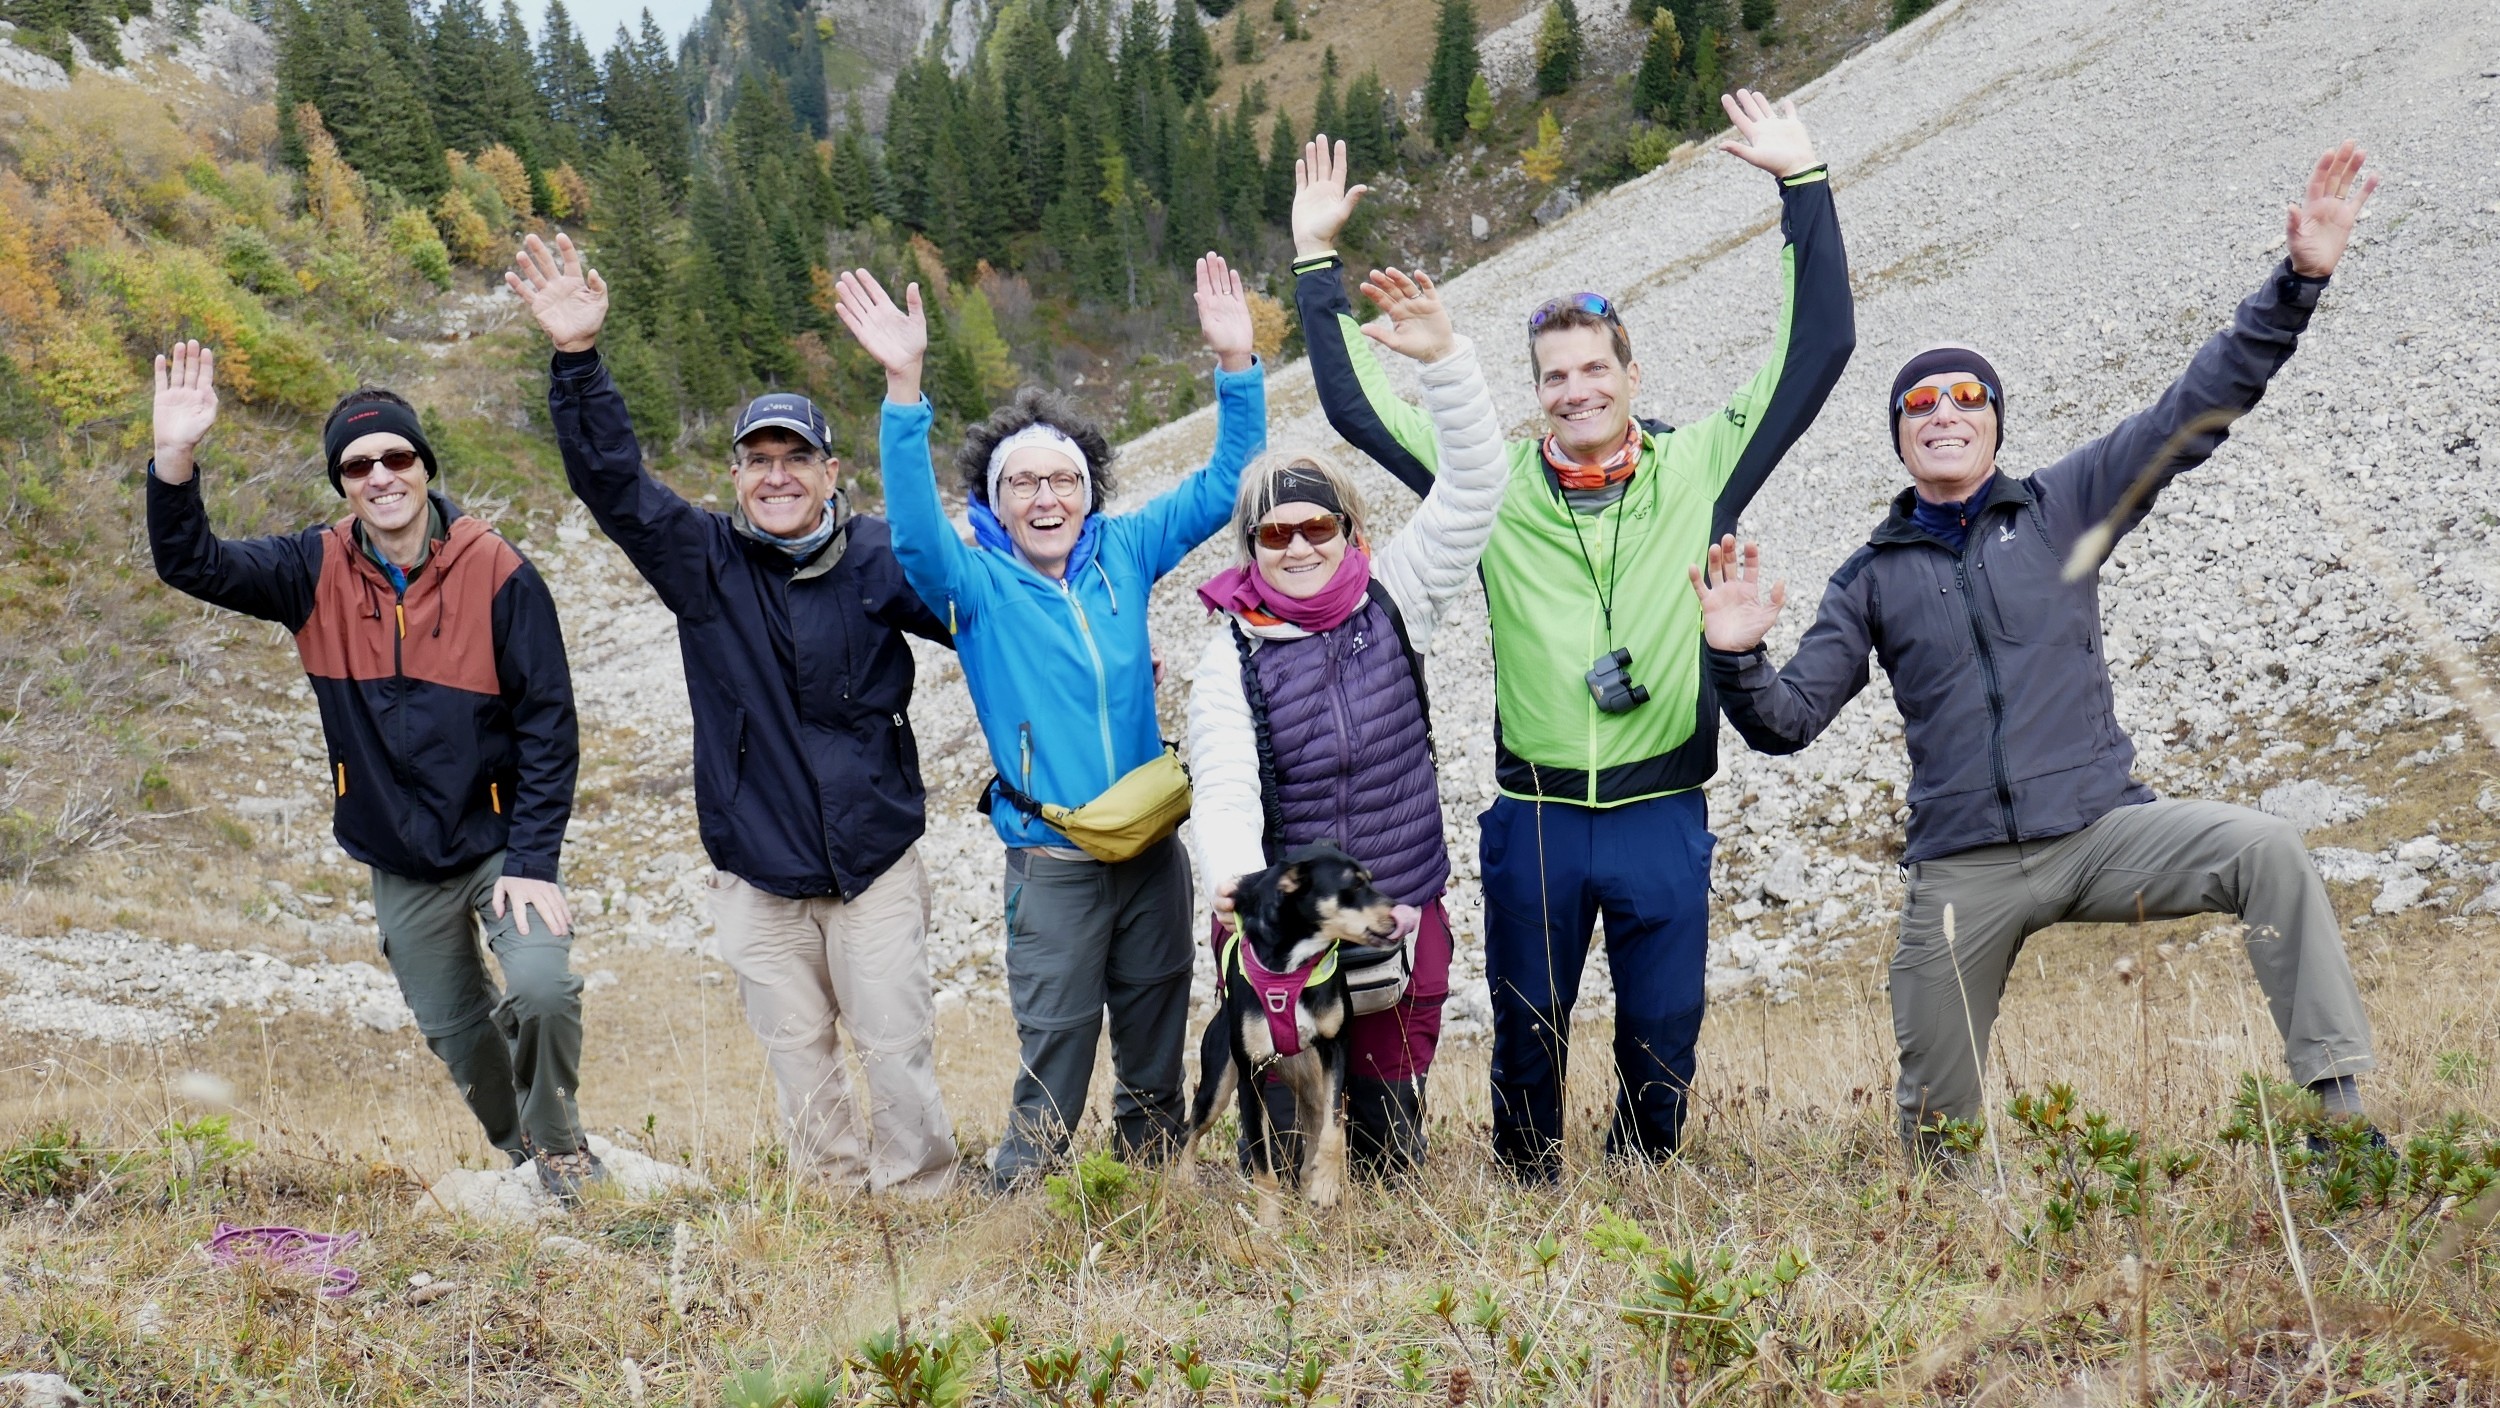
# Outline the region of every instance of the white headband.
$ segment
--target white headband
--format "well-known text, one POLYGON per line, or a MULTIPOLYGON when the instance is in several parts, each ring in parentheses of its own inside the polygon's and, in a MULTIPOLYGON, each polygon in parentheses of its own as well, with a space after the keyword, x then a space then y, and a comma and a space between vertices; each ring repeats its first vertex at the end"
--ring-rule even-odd
POLYGON ((998 504, 1000 483, 1006 461, 1015 450, 1031 446, 1040 446, 1065 457, 1076 471, 1080 481, 1080 517, 1092 513, 1093 501, 1090 470, 1086 455, 1074 439, 1052 425, 1037 422, 1004 438, 990 453, 987 472, 989 497, 993 505, 998 504))

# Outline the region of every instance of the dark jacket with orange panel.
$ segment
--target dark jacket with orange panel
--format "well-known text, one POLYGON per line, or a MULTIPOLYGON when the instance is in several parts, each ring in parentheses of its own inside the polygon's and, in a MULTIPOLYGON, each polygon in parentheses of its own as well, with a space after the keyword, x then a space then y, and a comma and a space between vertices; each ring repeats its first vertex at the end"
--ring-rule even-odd
POLYGON ((349 856, 386 873, 421 880, 447 880, 501 849, 505 875, 555 882, 578 768, 577 723, 565 649, 551 596, 535 569, 511 544, 437 492, 428 495, 443 530, 420 569, 399 589, 364 547, 353 517, 288 535, 225 541, 212 533, 196 475, 181 486, 156 480, 152 465, 147 486, 150 545, 161 580, 209 603, 280 624, 293 633, 323 720, 328 745, 336 840, 349 856))

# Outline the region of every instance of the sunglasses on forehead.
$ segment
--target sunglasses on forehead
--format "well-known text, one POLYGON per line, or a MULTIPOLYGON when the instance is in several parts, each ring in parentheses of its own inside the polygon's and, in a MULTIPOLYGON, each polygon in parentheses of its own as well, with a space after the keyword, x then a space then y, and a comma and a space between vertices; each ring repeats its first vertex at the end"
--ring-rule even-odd
POLYGON ((341 478, 351 480, 364 478, 378 465, 395 474, 406 474, 419 465, 421 457, 410 449, 394 449, 377 456, 358 456, 342 460, 337 468, 341 478))
POLYGON ((1974 412, 1987 406, 1994 400, 1993 393, 1986 384, 1973 380, 1955 382, 1945 387, 1915 386, 1902 393, 1899 402, 1900 413, 1909 418, 1919 418, 1934 413, 1948 394, 1960 410, 1974 412))
POLYGON ((1620 320, 1614 304, 1604 295, 1591 291, 1582 291, 1564 297, 1547 301, 1529 316, 1529 328, 1533 333, 1568 307, 1619 324, 1620 320))

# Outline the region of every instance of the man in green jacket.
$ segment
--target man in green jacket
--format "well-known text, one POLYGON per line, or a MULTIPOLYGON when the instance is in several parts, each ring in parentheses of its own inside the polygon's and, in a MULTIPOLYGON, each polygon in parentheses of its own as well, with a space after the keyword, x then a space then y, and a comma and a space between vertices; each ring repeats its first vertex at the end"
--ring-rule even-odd
MULTIPOLYGON (((1617 1000, 1614 1051, 1620 1082, 1608 1152, 1662 1158, 1678 1145, 1703 1009, 1711 837, 1701 787, 1716 771, 1716 701, 1708 685, 1698 609, 1679 586, 1818 412, 1855 346, 1846 264, 1827 178, 1792 103, 1777 111, 1761 94, 1741 90, 1722 101, 1740 136, 1722 149, 1778 178, 1782 204, 1781 303, 1770 361, 1715 414, 1675 431, 1633 417, 1643 373, 1613 302, 1589 291, 1547 301, 1526 319, 1531 362, 1548 434, 1509 445, 1510 483, 1482 566, 1496 667, 1496 768, 1501 794, 1480 820, 1488 970, 1495 1026, 1492 1084, 1496 1152, 1517 1176, 1538 1181, 1559 1176, 1570 1018, 1594 922, 1602 912, 1617 1000)), ((1333 241, 1366 188, 1346 186, 1343 148, 1318 139, 1305 149, 1294 208, 1297 295, 1321 404, 1336 431, 1420 493, 1433 477, 1437 450, 1428 416, 1395 398, 1348 309, 1333 241)))

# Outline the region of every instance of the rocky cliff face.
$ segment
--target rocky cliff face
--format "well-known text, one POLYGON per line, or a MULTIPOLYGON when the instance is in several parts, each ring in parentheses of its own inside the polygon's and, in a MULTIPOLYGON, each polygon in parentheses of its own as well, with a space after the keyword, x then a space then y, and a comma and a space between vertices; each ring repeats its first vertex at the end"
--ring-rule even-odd
MULTIPOLYGON (((127 79, 162 56, 205 83, 231 93, 265 98, 274 92, 275 41, 272 33, 222 5, 201 5, 186 33, 156 16, 137 16, 119 25, 124 67, 105 71, 127 79)), ((0 84, 39 89, 67 88, 69 73, 52 58, 26 50, 14 42, 16 27, 0 21, 0 84)), ((93 67, 85 46, 72 38, 73 56, 78 67, 93 67)))

